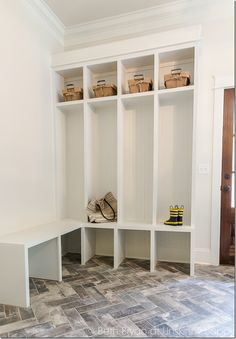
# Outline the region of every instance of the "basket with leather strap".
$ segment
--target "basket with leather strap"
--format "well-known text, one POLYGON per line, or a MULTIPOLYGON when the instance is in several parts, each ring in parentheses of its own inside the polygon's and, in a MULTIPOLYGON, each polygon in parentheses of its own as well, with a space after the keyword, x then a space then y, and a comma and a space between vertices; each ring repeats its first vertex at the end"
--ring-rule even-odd
POLYGON ((190 85, 190 77, 191 77, 190 73, 186 71, 182 71, 182 69, 178 68, 180 69, 173 69, 170 74, 168 74, 164 75, 164 84, 166 88, 173 88, 186 86, 190 85))
POLYGON ((136 74, 135 76, 134 74, 134 79, 132 79, 128 80, 129 92, 131 93, 135 93, 148 91, 152 90, 152 80, 149 78, 144 78, 143 74, 136 74))
POLYGON ((108 192, 102 199, 98 200, 93 199, 89 201, 86 211, 88 216, 89 222, 94 223, 113 222, 117 220, 117 201, 116 199, 111 192, 108 192))
POLYGON ((115 85, 111 83, 106 83, 106 81, 104 80, 98 80, 96 85, 94 87, 93 85, 93 90, 95 97, 99 97, 112 96, 117 94, 117 89, 116 85, 115 85))
POLYGON ((66 90, 65 88, 62 92, 65 102, 66 101, 80 100, 83 99, 83 89, 80 87, 75 87, 74 84, 68 84, 67 86, 66 84, 66 90))

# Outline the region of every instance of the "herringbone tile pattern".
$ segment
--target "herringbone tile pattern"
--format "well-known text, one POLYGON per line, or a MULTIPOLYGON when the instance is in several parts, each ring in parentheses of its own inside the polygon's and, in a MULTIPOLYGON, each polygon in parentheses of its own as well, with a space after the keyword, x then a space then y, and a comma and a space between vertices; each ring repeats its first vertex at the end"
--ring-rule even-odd
POLYGON ((196 277, 189 277, 186 273, 188 269, 187 265, 162 263, 158 265, 157 272, 153 273, 148 272, 149 262, 140 260, 127 260, 116 270, 112 270, 112 258, 95 257, 84 266, 79 265, 80 259, 78 255, 68 254, 63 260, 63 282, 46 281, 38 279, 30 279, 31 299, 31 308, 27 309, 4 305, 0 305, 0 337, 132 337, 229 337, 234 335, 234 271, 233 267, 222 266, 218 267, 196 265, 196 277))

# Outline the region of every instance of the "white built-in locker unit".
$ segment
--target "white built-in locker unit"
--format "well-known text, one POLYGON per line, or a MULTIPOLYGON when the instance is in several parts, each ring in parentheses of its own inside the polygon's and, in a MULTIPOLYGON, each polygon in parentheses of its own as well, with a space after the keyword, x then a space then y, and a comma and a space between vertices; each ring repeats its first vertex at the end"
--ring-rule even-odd
POLYGON ((195 142, 194 138, 196 109, 197 69, 197 52, 198 46, 195 42, 186 44, 114 57, 77 64, 66 63, 53 68, 53 81, 55 92, 55 115, 58 216, 62 219, 69 218, 81 221, 82 225, 81 232, 67 237, 63 243, 64 251, 81 251, 82 265, 95 254, 100 255, 114 256, 114 268, 117 268, 124 258, 150 259, 150 269, 154 272, 157 261, 190 262, 190 274, 194 272, 193 240, 194 230, 194 194, 195 142), (102 198, 110 190, 118 199, 118 218, 117 223, 90 224, 87 219, 85 209, 90 198, 102 198), (170 89, 164 89, 164 75, 179 67, 191 73, 191 82, 189 86, 170 89), (140 73, 153 79, 153 90, 148 92, 128 94, 128 79, 132 79, 134 75, 140 73), (117 85, 117 96, 94 98, 91 88, 97 81, 103 79, 117 85), (169 218, 169 205, 184 205, 184 226, 164 226, 163 221, 169 218), (84 88, 84 100, 63 102, 62 90, 68 82, 84 88))

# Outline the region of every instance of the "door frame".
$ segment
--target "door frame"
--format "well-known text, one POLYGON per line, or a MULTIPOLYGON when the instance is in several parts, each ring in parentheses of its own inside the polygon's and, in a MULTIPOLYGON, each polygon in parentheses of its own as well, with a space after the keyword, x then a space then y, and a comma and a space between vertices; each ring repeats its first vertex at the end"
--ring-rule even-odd
POLYGON ((234 80, 233 76, 228 76, 226 77, 214 77, 214 104, 213 127, 213 146, 212 169, 212 186, 211 209, 211 261, 213 265, 219 265, 220 259, 220 235, 221 213, 221 192, 220 188, 221 184, 222 166, 222 148, 223 126, 224 102, 224 89, 234 88, 234 80))

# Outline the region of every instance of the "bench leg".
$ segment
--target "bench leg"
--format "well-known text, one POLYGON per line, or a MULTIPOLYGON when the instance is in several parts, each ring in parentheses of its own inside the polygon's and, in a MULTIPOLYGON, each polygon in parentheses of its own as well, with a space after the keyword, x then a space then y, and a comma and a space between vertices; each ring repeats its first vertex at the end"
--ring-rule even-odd
POLYGON ((62 238, 58 237, 35 246, 29 249, 29 273, 30 277, 45 279, 60 281, 62 280, 62 273, 61 250, 61 239, 62 238))
POLYGON ((85 265, 87 261, 91 259, 95 254, 96 238, 96 230, 94 229, 82 227, 81 230, 81 264, 84 265, 85 265))
POLYGON ((24 245, 10 244, 1 244, 0 247, 0 304, 5 304, 18 306, 23 307, 28 307, 30 304, 29 283, 28 262, 28 255, 27 250, 24 245))

